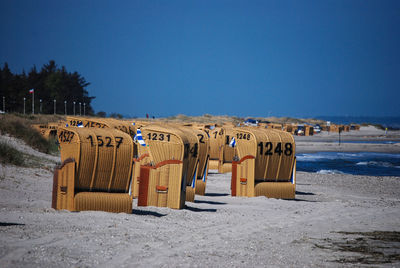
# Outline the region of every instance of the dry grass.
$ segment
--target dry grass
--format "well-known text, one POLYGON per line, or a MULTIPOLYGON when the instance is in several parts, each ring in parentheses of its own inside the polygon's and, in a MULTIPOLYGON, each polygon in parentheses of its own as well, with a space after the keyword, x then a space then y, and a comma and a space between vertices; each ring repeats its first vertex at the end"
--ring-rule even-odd
MULTIPOLYGON (((148 119, 144 119, 140 118, 136 120, 145 121, 157 122, 158 121, 172 123, 190 123, 213 124, 231 124, 236 125, 245 121, 248 117, 241 117, 222 115, 215 115, 205 114, 201 116, 190 116, 179 114, 179 115, 167 117, 168 118, 148 119)), ((322 120, 310 119, 300 119, 288 117, 250 117, 262 122, 267 122, 285 124, 300 124, 304 123, 317 124, 325 124, 326 122, 322 120)), ((130 119, 134 121, 136 119, 130 119)))
POLYGON ((15 148, 8 144, 4 142, 0 142, 0 163, 3 164, 12 164, 18 166, 24 166, 25 164, 23 153, 15 149, 15 148))
POLYGON ((57 151, 57 147, 54 139, 47 140, 37 131, 32 128, 31 125, 37 123, 41 123, 56 122, 64 118, 60 116, 48 115, 32 115, 10 114, 5 114, 0 116, 0 134, 2 135, 7 134, 16 138, 23 140, 25 143, 41 152, 46 153, 53 153, 57 151))

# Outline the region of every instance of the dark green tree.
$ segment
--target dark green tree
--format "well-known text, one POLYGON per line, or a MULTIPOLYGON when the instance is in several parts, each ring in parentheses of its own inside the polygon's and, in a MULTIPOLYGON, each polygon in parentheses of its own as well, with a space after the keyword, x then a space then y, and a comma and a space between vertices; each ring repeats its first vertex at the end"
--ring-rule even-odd
POLYGON ((90 84, 79 73, 75 72, 71 73, 67 71, 65 67, 58 68, 55 61, 51 60, 41 68, 40 72, 37 71, 36 66, 33 66, 27 76, 24 71, 20 74, 13 74, 10 70, 6 62, 3 68, 0 68, 0 97, 6 97, 6 110, 9 112, 23 112, 23 98, 26 97, 26 112, 30 113, 32 109, 32 99, 29 90, 34 88, 35 92, 35 113, 40 112, 40 99, 42 102, 42 113, 50 114, 54 112, 54 99, 56 102, 56 112, 59 114, 64 114, 65 110, 64 102, 66 101, 68 114, 73 114, 73 102, 75 101, 76 114, 79 114, 79 102, 82 115, 85 109, 85 115, 93 115, 94 111, 91 105, 91 101, 96 97, 90 96, 86 89, 90 84))

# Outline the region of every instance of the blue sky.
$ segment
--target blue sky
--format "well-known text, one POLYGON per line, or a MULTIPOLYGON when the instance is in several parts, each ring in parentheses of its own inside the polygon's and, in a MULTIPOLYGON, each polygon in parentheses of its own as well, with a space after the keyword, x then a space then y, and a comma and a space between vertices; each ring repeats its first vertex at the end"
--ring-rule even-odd
POLYGON ((246 116, 292 116, 296 117, 324 115, 377 116, 400 115, 400 1, 338 1, 118 1, 0 1, 0 64, 7 62, 13 72, 29 71, 34 64, 39 68, 53 58, 59 66, 64 65, 69 72, 78 71, 91 85, 86 89, 96 98, 92 104, 96 111, 116 112, 126 115, 143 117, 147 113, 156 117, 180 114, 193 115, 204 114, 246 116))

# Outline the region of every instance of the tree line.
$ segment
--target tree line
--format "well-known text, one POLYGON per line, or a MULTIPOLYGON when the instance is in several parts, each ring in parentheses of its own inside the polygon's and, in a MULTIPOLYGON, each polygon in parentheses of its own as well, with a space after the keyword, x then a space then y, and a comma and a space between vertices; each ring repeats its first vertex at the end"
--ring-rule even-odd
POLYGON ((90 85, 78 72, 68 72, 64 66, 58 68, 55 61, 51 60, 41 68, 40 72, 37 71, 36 66, 32 67, 27 75, 24 70, 21 74, 13 74, 10 70, 6 62, 0 70, 0 110, 3 110, 3 99, 5 102, 5 111, 10 112, 23 113, 24 107, 24 97, 26 113, 32 113, 32 96, 29 92, 32 88, 34 91, 34 109, 35 113, 54 114, 54 103, 55 105, 57 114, 64 114, 66 109, 68 114, 72 114, 75 106, 75 113, 79 115, 80 109, 83 116, 85 110, 85 115, 93 115, 94 111, 91 105, 91 101, 96 97, 90 96, 85 88, 90 85))

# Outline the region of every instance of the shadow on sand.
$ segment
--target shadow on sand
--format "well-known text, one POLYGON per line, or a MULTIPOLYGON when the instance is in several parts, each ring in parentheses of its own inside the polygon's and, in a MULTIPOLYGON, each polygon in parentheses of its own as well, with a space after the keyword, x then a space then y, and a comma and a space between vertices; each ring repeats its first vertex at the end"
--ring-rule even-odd
POLYGON ((309 200, 296 198, 294 199, 284 199, 282 200, 289 201, 294 201, 301 202, 299 201, 304 202, 319 202, 321 201, 309 200))
POLYGON ((17 223, 2 222, 0 222, 0 226, 25 226, 25 224, 17 223))
POLYGON ((133 209, 132 212, 132 214, 137 215, 147 216, 162 217, 167 215, 168 214, 163 214, 156 212, 152 211, 148 211, 142 210, 133 209))
POLYGON ((216 209, 204 209, 193 207, 191 207, 187 205, 185 205, 185 209, 195 212, 215 212, 218 210, 216 209))
POLYGON ((296 191, 296 195, 315 195, 315 194, 310 192, 306 192, 296 191))
POLYGON ((220 202, 213 201, 201 200, 195 200, 194 203, 202 203, 214 205, 225 205, 228 203, 220 202))
POLYGON ((205 193, 205 196, 212 196, 217 197, 222 196, 220 197, 225 196, 229 196, 229 194, 225 193, 205 193))

